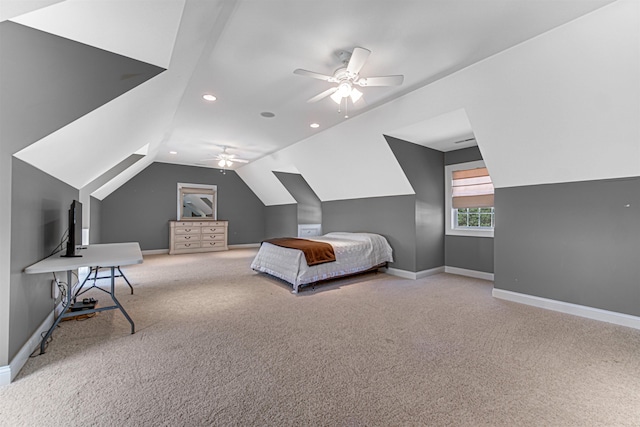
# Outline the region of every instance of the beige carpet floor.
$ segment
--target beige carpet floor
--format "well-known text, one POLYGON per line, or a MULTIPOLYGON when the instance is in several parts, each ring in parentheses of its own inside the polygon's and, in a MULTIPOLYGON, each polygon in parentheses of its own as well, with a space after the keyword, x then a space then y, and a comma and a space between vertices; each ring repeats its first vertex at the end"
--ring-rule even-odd
MULTIPOLYGON (((223 253, 147 256, 143 265, 122 268, 136 289, 133 296, 120 278, 116 294, 137 325, 133 336, 121 312, 103 312, 88 320, 63 322, 56 331, 45 355, 31 358, 13 383, 0 388, 0 426, 201 426, 479 426, 640 426, 640 331, 494 299, 491 282, 444 274, 413 281, 376 273, 334 282, 293 295, 283 283, 252 271, 249 267, 256 249, 238 249, 223 253)), ((94 289, 90 295, 105 303, 107 295, 94 289)))

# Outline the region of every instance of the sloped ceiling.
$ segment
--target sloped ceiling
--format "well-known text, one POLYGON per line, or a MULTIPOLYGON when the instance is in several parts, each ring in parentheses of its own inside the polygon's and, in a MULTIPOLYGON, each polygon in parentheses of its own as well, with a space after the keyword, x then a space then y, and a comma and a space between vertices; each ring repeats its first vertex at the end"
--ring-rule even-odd
POLYGON ((496 187, 504 187, 639 176, 640 170, 640 71, 639 2, 618 1, 421 88, 335 127, 241 168, 238 173, 273 204, 284 203, 287 194, 275 192, 266 182, 269 178, 267 171, 282 163, 292 162, 322 200, 357 198, 359 194, 375 195, 404 194, 409 184, 392 171, 397 165, 390 160, 382 164, 377 161, 387 147, 381 136, 448 113, 464 109, 496 187), (325 159, 324 169, 333 169, 333 160, 324 155, 325 150, 343 156, 331 174, 321 174, 317 163, 325 159), (361 167, 366 162, 371 168, 361 167), (361 159, 352 162, 343 159, 361 159))
MULTIPOLYGON (((14 53, 2 67, 3 79, 13 76, 12 81, 3 86, 3 95, 9 95, 7 99, 21 99, 21 103, 15 102, 3 109, 3 115, 15 125, 20 123, 21 137, 30 129, 37 130, 40 126, 34 126, 32 122, 50 122, 53 127, 63 126, 14 154, 19 158, 56 177, 64 177, 64 181, 79 189, 101 175, 101 165, 114 165, 131 154, 131 147, 112 142, 99 145, 93 143, 103 131, 92 119, 95 109, 112 109, 120 105, 119 96, 135 88, 165 70, 158 67, 65 39, 51 36, 7 21, 3 26, 14 29, 11 33, 15 42, 21 33, 25 46, 33 47, 37 43, 41 49, 56 53, 52 55, 42 55, 39 49, 22 49, 14 53), (87 128, 81 140, 74 131, 81 126, 87 128)), ((124 114, 131 115, 131 111, 118 109, 111 112, 114 118, 124 114)), ((52 128, 41 128, 41 132, 48 132, 52 128)), ((31 139, 35 140, 39 135, 34 135, 31 139)))
POLYGON ((184 0, 151 0, 117 1, 67 0, 11 19, 15 22, 56 35, 76 41, 164 68, 168 68, 184 5, 184 0))
POLYGON ((477 145, 475 140, 472 126, 464 109, 459 109, 454 111, 444 113, 436 117, 432 117, 405 127, 391 131, 387 134, 393 137, 425 146, 445 152, 469 147, 477 145))
MULTIPOLYGON (((413 191, 382 135, 387 134, 444 150, 455 134, 474 134, 497 184, 502 186, 601 178, 639 173, 632 156, 637 153, 637 127, 631 119, 638 109, 638 31, 638 4, 633 0, 568 0, 561 2, 526 0, 466 1, 293 1, 289 0, 133 1, 66 1, 14 18, 22 23, 167 68, 165 72, 44 138, 19 156, 33 164, 58 152, 77 150, 82 159, 93 155, 92 169, 67 176, 64 168, 47 172, 80 188, 148 143, 148 155, 135 165, 139 170, 154 161, 199 165, 228 145, 232 153, 253 162, 236 170, 266 205, 295 202, 271 171, 299 171, 322 200, 408 194, 413 191), (310 105, 305 101, 326 88, 326 83, 292 74, 296 67, 329 74, 340 65, 335 50, 367 47, 372 53, 363 70, 364 75, 405 74, 405 85, 394 88, 365 88, 366 104, 351 106, 348 121, 329 99, 310 105), (626 156, 620 167, 591 168, 595 152, 604 151, 604 142, 626 156), (446 131, 434 124, 446 117, 460 119, 463 110, 466 118, 446 131), (215 103, 205 103, 200 96, 209 91, 219 97, 215 103), (265 110, 275 113, 274 119, 259 116, 265 110), (539 160, 548 165, 541 173, 535 166, 539 160), (322 125, 316 131, 308 126, 312 121, 322 125)), ((102 198, 127 179, 124 174, 102 190, 102 198)))
MULTIPOLYGON (((47 136, 63 129, 83 117, 86 113, 106 104, 161 72, 161 68, 55 36, 11 22, 1 22, 0 27, 2 46, 0 53, 0 88, 1 134, 3 153, 8 146, 11 154, 23 148, 28 150, 46 140, 47 136)), ((64 164, 65 160, 73 160, 71 151, 76 147, 91 147, 91 138, 73 139, 70 150, 52 151, 43 160, 51 165, 61 160, 62 167, 70 167, 76 164, 64 164)), ((66 148, 58 145, 57 150, 66 148)))
POLYGON ((65 0, 31 0, 27 1, 23 0, 2 0, 0 3, 0 22, 49 6, 65 0))

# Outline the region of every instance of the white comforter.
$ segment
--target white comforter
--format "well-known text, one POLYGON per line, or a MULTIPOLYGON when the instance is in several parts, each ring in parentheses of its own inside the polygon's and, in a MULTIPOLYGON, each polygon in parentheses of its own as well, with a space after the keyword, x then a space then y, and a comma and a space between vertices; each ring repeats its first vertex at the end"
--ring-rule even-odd
POLYGON ((326 242, 333 246, 337 261, 312 266, 308 266, 302 251, 278 246, 267 243, 263 243, 251 265, 253 270, 270 274, 292 284, 294 293, 298 291, 299 286, 327 279, 351 274, 363 271, 384 263, 393 261, 391 248, 384 237, 376 234, 366 233, 333 232, 307 240, 326 242))

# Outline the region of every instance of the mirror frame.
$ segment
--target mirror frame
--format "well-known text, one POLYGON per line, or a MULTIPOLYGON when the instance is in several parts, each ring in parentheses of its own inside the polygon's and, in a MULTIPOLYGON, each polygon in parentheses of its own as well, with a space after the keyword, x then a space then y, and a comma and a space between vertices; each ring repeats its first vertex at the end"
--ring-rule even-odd
POLYGON ((204 184, 177 183, 177 221, 187 220, 208 219, 217 220, 217 185, 204 184), (212 207, 212 217, 183 217, 183 198, 185 194, 195 194, 193 193, 212 195, 213 200, 212 207))

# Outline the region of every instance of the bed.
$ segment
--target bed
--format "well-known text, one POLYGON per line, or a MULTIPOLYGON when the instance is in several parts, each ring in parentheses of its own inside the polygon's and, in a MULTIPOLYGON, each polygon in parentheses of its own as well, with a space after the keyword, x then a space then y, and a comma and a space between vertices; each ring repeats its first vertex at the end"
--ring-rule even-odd
POLYGON ((393 261, 391 247, 383 236, 371 233, 332 232, 325 235, 306 239, 314 241, 328 243, 332 246, 335 254, 335 261, 309 266, 304 255, 301 250, 278 246, 267 241, 263 242, 251 265, 252 270, 265 273, 290 283, 293 287, 293 293, 297 293, 300 287, 331 279, 355 274, 379 268, 393 261))

